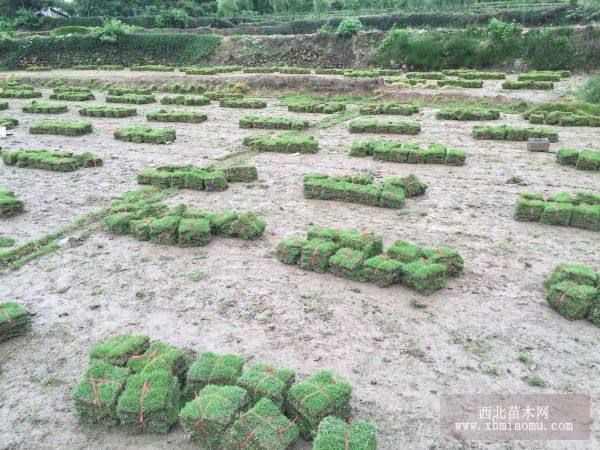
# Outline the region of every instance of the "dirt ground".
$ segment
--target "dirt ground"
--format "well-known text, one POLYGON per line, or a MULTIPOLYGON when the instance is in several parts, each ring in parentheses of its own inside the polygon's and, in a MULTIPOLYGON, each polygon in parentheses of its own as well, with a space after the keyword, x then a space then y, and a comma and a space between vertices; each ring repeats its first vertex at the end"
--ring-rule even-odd
MULTIPOLYGON (((548 194, 600 189, 600 175, 557 164, 553 154, 527 153, 524 143, 476 141, 469 134, 475 122, 437 121, 431 107, 410 118, 423 126, 419 137, 399 136, 400 141, 438 142, 470 152, 464 167, 383 163, 347 155, 352 142, 386 136, 348 134, 347 123, 309 130, 321 144, 316 155, 246 154, 229 160, 245 160, 258 167, 259 181, 233 184, 225 192, 182 191, 166 203, 185 203, 192 209, 255 211, 268 223, 263 239, 253 242, 218 237, 203 248, 164 247, 95 229, 87 240, 64 239, 60 250, 27 264, 19 271, 0 271, 0 299, 20 301, 33 312, 31 332, 0 346, 0 448, 193 448, 180 427, 165 436, 130 436, 119 430, 105 431, 77 425, 70 394, 85 369, 90 346, 116 332, 144 333, 180 347, 242 354, 252 361, 264 361, 295 369, 301 378, 319 369, 333 369, 352 383, 354 415, 377 423, 380 449, 427 448, 499 448, 499 443, 446 439, 439 436, 440 393, 584 393, 592 395, 592 442, 506 442, 500 448, 600 448, 600 432, 598 328, 585 321, 568 321, 550 309, 545 300, 544 280, 559 261, 578 262, 600 268, 600 235, 589 231, 516 221, 512 217, 516 195, 525 190, 548 194), (311 225, 373 231, 383 235, 387 246, 401 236, 425 245, 449 245, 461 251, 467 272, 427 298, 399 285, 384 289, 280 264, 273 253, 279 239, 305 233, 311 225), (415 173, 430 185, 424 197, 408 199, 401 211, 302 198, 302 175, 314 171, 341 174, 370 170, 379 178, 415 173), (546 388, 529 386, 521 378, 533 373, 545 380, 546 388), (529 367, 517 359, 524 352, 535 361, 529 367), (423 301, 428 308, 413 309, 411 299, 423 301)), ((111 133, 118 127, 145 122, 144 113, 160 108, 158 104, 138 106, 138 117, 119 119, 85 118, 93 123, 94 134, 78 137, 30 135, 26 126, 47 116, 21 113, 22 100, 9 100, 10 109, 1 113, 21 121, 0 144, 4 149, 35 148, 94 152, 104 157, 105 166, 62 174, 0 165, 0 189, 11 188, 25 203, 26 213, 0 222, 0 234, 14 237, 21 243, 67 225, 83 214, 101 209, 116 197, 137 187, 136 173, 161 163, 205 164, 241 148, 242 139, 256 132, 239 128, 238 120, 249 113, 321 120, 324 115, 288 113, 278 100, 270 99, 268 109, 255 111, 218 108, 218 104, 193 108, 207 113, 209 120, 202 124, 175 124, 178 139, 171 145, 132 144, 114 140, 111 133)), ((564 145, 582 149, 598 147, 600 128, 559 128, 560 141, 552 150, 564 145)), ((69 112, 52 118, 80 119, 76 106, 94 102, 69 102, 69 112)), ((520 116, 504 114, 496 123, 527 125, 520 116)), ((523 92, 514 95, 537 97, 543 95, 523 92)), ((295 448, 306 449, 310 445, 300 442, 295 448)), ((97 92, 98 104, 105 95, 97 92)), ((497 95, 492 86, 487 95, 497 95)))

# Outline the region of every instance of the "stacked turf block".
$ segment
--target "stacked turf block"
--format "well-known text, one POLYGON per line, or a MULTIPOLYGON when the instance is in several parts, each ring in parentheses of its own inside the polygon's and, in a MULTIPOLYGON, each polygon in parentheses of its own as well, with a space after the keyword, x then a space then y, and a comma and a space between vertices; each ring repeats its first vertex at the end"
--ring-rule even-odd
POLYGON ((448 86, 466 88, 482 88, 484 83, 482 79, 449 78, 445 78, 437 81, 437 86, 440 87, 448 86))
POLYGON ((267 107, 267 102, 262 100, 245 98, 239 99, 226 98, 220 100, 220 107, 232 108, 251 109, 262 109, 267 107))
POLYGON ((335 416, 326 416, 319 424, 316 437, 313 443, 312 450, 344 450, 348 449, 365 450, 376 450, 377 446, 376 435, 376 427, 372 423, 360 420, 345 421, 335 416))
POLYGON ((118 140, 122 140, 127 142, 159 144, 167 144, 176 140, 176 133, 174 129, 168 128, 155 128, 136 125, 137 126, 126 127, 117 129, 114 133, 114 138, 118 140))
POLYGON ((31 87, 25 86, 20 86, 16 87, 4 88, 0 94, 0 98, 13 98, 18 99, 37 98, 42 97, 42 92, 36 91, 31 87))
POLYGON ((130 356, 126 366, 133 374, 142 372, 146 373, 161 370, 166 371, 177 378, 181 382, 185 381, 185 376, 190 363, 190 354, 184 350, 171 346, 160 341, 153 341, 144 353, 130 356))
POLYGON ((8 102, 2 101, 0 101, 0 110, 4 110, 8 109, 9 105, 8 102))
POLYGON ((405 121, 388 121, 384 122, 380 121, 355 121, 350 123, 349 130, 352 133, 370 133, 393 134, 402 134, 417 135, 421 130, 421 126, 417 123, 405 121))
POLYGON ((137 115, 137 111, 136 108, 130 107, 120 107, 98 106, 90 106, 79 109, 79 114, 83 116, 98 117, 118 118, 129 117, 137 115))
POLYGON ((135 87, 113 87, 108 90, 107 95, 115 96, 119 96, 131 94, 140 95, 151 95, 153 90, 149 88, 135 87))
POLYGON ((66 112, 68 109, 67 105, 39 102, 33 101, 32 103, 23 105, 22 108, 23 112, 29 113, 48 114, 58 114, 66 112))
POLYGON ((445 75, 441 72, 409 72, 405 74, 407 78, 422 80, 440 80, 445 78, 445 75))
POLYGON ((77 170, 84 167, 97 167, 103 165, 103 160, 99 157, 91 152, 87 152, 80 154, 75 154, 68 152, 56 152, 44 150, 21 150, 19 151, 8 151, 2 153, 2 160, 7 165, 13 165, 19 167, 28 167, 51 171, 68 172, 77 170))
POLYGON ((436 114, 436 119, 443 120, 456 120, 460 121, 481 120, 494 120, 499 119, 500 115, 499 110, 477 107, 452 107, 440 109, 436 114))
POLYGON ((149 71, 166 72, 170 72, 175 70, 175 68, 174 67, 158 64, 135 64, 130 67, 131 72, 132 71, 149 71))
POLYGON ((516 202, 514 218, 519 221, 524 221, 539 222, 554 225, 574 227, 592 231, 600 231, 600 195, 586 192, 581 192, 574 196, 567 193, 563 193, 545 198, 540 194, 524 193, 520 195, 516 202))
POLYGON ((592 105, 573 102, 555 102, 551 103, 542 103, 523 113, 523 117, 533 124, 540 124, 566 126, 583 126, 596 127, 600 126, 600 114, 597 108, 592 105))
POLYGON ((529 127, 512 127, 505 125, 501 125, 499 126, 476 126, 473 128, 472 135, 475 139, 484 140, 495 140, 518 141, 526 141, 530 138, 546 138, 551 142, 558 142, 558 133, 555 131, 546 129, 529 127))
POLYGON ((56 91, 56 88, 53 93, 49 94, 49 100, 76 101, 83 101, 94 100, 95 96, 89 91, 66 91, 62 90, 56 91))
POLYGON ((523 80, 508 80, 502 83, 502 89, 511 90, 553 90, 554 86, 553 82, 547 81, 523 80))
POLYGON ((288 130, 302 131, 310 127, 310 121, 299 119, 288 119, 281 117, 261 117, 249 115, 239 121, 240 128, 251 129, 265 129, 288 130))
POLYGON ((417 142, 405 144, 398 142, 379 140, 362 142, 354 142, 349 155, 355 157, 361 157, 372 156, 374 160, 397 163, 428 164, 464 165, 467 157, 466 152, 454 149, 447 149, 444 145, 431 143, 428 148, 421 148, 421 144, 417 142))
POLYGON ((288 104, 288 111, 292 112, 307 113, 317 113, 332 114, 338 112, 345 111, 347 106, 343 103, 335 102, 323 102, 301 101, 296 101, 288 104))
POLYGON ((27 329, 29 322, 29 313, 24 307, 17 303, 12 301, 4 301, 0 303, 0 343, 4 342, 17 336, 24 334, 27 329))
POLYGON ((213 91, 207 91, 203 94, 211 101, 227 99, 242 99, 244 94, 229 91, 225 90, 215 90, 213 91))
POLYGON ((517 78, 520 81, 548 81, 557 82, 562 80, 562 79, 570 77, 571 75, 570 71, 532 71, 519 74, 517 78))
POLYGON ((0 126, 4 126, 7 130, 15 128, 18 124, 19 123, 17 119, 5 116, 0 116, 0 126))
POLYGON ((595 325, 600 326, 600 273, 594 271, 588 266, 581 264, 560 263, 555 269, 547 281, 546 285, 548 289, 547 296, 547 301, 550 306, 565 317, 571 320, 586 318, 592 321, 595 325))
POLYGON ((360 114, 365 115, 399 115, 408 116, 419 112, 419 108, 418 105, 412 104, 400 104, 396 102, 390 102, 383 104, 369 104, 364 106, 360 108, 360 114))
POLYGON ((313 154, 318 152, 319 148, 318 142, 311 136, 301 135, 297 135, 290 133, 286 133, 278 137, 262 135, 247 137, 243 140, 244 145, 258 151, 265 152, 294 153, 313 154))
POLYGON ((251 403, 255 404, 263 398, 267 398, 281 409, 284 404, 285 396, 289 388, 295 382, 295 371, 288 369, 279 369, 271 365, 263 363, 258 363, 251 366, 248 371, 242 374, 236 381, 237 385, 246 390, 249 394, 251 403))
POLYGON ((572 165, 581 170, 592 171, 600 171, 600 150, 586 150, 580 151, 567 148, 561 148, 557 153, 557 163, 565 165, 572 165))
POLYGON ((189 368, 186 375, 186 383, 183 392, 186 397, 193 398, 194 392, 199 393, 206 385, 217 385, 221 386, 230 385, 235 385, 242 372, 245 359, 239 356, 231 354, 217 354, 210 352, 203 352, 189 368))
POLYGON ((423 195, 428 186, 413 174, 405 178, 386 179, 381 185, 373 184, 373 176, 368 173, 358 174, 354 176, 330 176, 319 173, 305 175, 303 183, 305 198, 313 199, 334 200, 364 204, 372 206, 395 208, 402 207, 405 197, 423 195), (405 191, 406 187, 409 191, 409 196, 405 191))
POLYGON ((184 111, 168 110, 162 109, 155 112, 151 112, 147 114, 147 121, 164 122, 173 122, 196 123, 200 123, 204 122, 208 119, 206 114, 201 113, 193 111, 184 111))
POLYGON ((202 106, 210 104, 210 98, 203 96, 181 95, 166 95, 161 100, 161 104, 170 105, 196 106, 202 106))
POLYGON ((22 213, 24 209, 24 203, 14 195, 14 192, 9 190, 0 190, 0 218, 6 218, 14 216, 22 213))
POLYGON ((466 69, 448 69, 441 72, 447 76, 456 76, 465 79, 480 79, 484 80, 501 79, 506 79, 506 74, 502 72, 486 72, 474 70, 466 69))
POLYGON ((151 94, 140 94, 126 93, 128 94, 116 95, 107 95, 105 99, 106 103, 114 103, 137 104, 145 104, 154 103, 157 99, 151 94))
POLYGON ((48 134, 70 136, 79 136, 84 134, 88 134, 92 132, 92 124, 88 122, 78 121, 56 120, 43 120, 29 126, 29 132, 32 134, 48 134))

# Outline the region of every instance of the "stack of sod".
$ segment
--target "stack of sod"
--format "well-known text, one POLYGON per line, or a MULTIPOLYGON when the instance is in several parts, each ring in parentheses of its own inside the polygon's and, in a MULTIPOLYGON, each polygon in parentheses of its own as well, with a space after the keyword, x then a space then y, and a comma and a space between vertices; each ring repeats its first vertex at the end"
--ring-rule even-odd
POLYGON ((18 167, 29 167, 47 170, 65 172, 73 171, 83 167, 95 167, 103 165, 103 160, 95 154, 88 152, 77 154, 62 152, 54 152, 43 150, 22 150, 20 151, 4 152, 2 155, 3 162, 7 165, 15 165, 18 167))
POLYGON ((284 450, 290 447, 299 436, 298 425, 286 417, 274 403, 264 397, 247 412, 241 414, 227 431, 224 437, 223 448, 232 449, 263 449, 284 450))
POLYGON ((118 129, 114 132, 114 139, 137 143, 166 144, 172 143, 176 138, 176 133, 174 129, 168 128, 155 128, 137 125, 118 129))
POLYGON ((242 70, 243 73, 274 73, 275 71, 275 67, 244 67, 242 70))
POLYGON ((7 130, 15 128, 18 124, 18 120, 10 117, 4 116, 0 116, 0 126, 4 126, 7 130))
POLYGON ((210 104, 210 98, 203 96, 179 95, 166 95, 161 100, 161 104, 170 105, 198 106, 202 106, 210 104))
POLYGON ((511 90, 553 90, 554 86, 553 82, 545 81, 536 81, 530 80, 526 81, 512 80, 508 80, 502 83, 502 89, 511 90))
POLYGON ((147 349, 149 345, 149 337, 146 335, 131 335, 126 333, 122 333, 96 345, 90 350, 90 361, 99 360, 111 365, 125 367, 130 357, 143 354, 147 349))
POLYGON ((417 135, 421 130, 421 126, 417 123, 405 121, 389 121, 385 122, 371 121, 355 121, 350 123, 349 130, 352 133, 371 133, 394 134, 402 134, 417 135))
POLYGON ((91 122, 59 120, 43 120, 29 126, 29 132, 32 134, 49 134, 69 136, 76 136, 92 133, 92 126, 91 122))
POLYGON ((380 71, 378 70, 346 70, 343 74, 345 78, 376 78, 380 76, 380 71))
POLYGON ((82 92, 86 93, 91 91, 89 87, 82 86, 71 84, 57 84, 59 85, 54 85, 53 90, 53 92, 57 93, 66 92, 82 92))
POLYGON ((239 99, 220 99, 220 107, 232 108, 253 109, 262 109, 267 107, 267 102, 262 100, 245 98, 239 99))
POLYGON ((352 389, 347 381, 328 371, 319 371, 308 378, 291 386, 288 392, 286 400, 286 406, 291 417, 297 418, 300 434, 310 440, 316 436, 319 423, 327 416, 333 416, 343 419, 348 419, 351 415, 350 401, 352 389))
POLYGON ((4 101, 0 101, 0 110, 4 110, 8 109, 9 105, 8 102, 4 101))
POLYGON ((517 79, 520 81, 546 81, 557 82, 562 80, 560 79, 570 76, 570 72, 566 71, 533 71, 529 72, 525 72, 518 75, 517 79))
POLYGON ((559 164, 576 166, 577 169, 589 171, 600 171, 600 151, 589 150, 580 151, 567 148, 561 148, 557 153, 557 161, 559 164))
POLYGON ((345 111, 347 106, 343 103, 335 102, 322 102, 300 101, 296 101, 288 104, 288 111, 292 112, 307 113, 317 113, 332 114, 338 112, 345 111))
POLYGON ((580 264, 561 263, 556 268, 547 281, 546 284, 548 288, 547 301, 550 306, 562 315, 570 320, 587 318, 595 324, 600 326, 600 301, 599 293, 600 285, 600 273, 594 272, 590 267, 580 264))
POLYGON ((24 205, 22 201, 15 196, 13 191, 7 190, 0 190, 0 218, 6 218, 15 216, 22 213, 24 209, 24 205))
POLYGON ((89 91, 85 92, 69 91, 55 91, 49 94, 49 100, 76 101, 83 101, 94 100, 95 96, 89 91))
POLYGON ((145 65, 141 64, 135 64, 130 67, 131 72, 132 71, 151 71, 168 72, 173 71, 176 69, 173 67, 164 65, 156 64, 149 64, 145 65))
POLYGON ((201 94, 205 93, 207 89, 205 85, 196 83, 194 84, 186 84, 174 83, 172 84, 163 84, 159 85, 156 89, 157 91, 162 92, 180 93, 187 94, 191 93, 196 94, 201 94))
POLYGON ((403 145, 398 142, 375 140, 364 142, 354 142, 349 156, 363 157, 368 156, 372 156, 374 160, 398 163, 409 163, 459 165, 464 165, 467 157, 467 153, 454 149, 448 149, 440 144, 430 144, 428 149, 421 149, 421 145, 417 142, 403 145))
POLYGON ((396 102, 390 102, 383 104, 372 104, 366 105, 360 108, 360 113, 363 115, 401 115, 408 116, 419 112, 419 108, 418 105, 412 104, 400 104, 396 102))
POLYGON ((203 352, 189 368, 186 375, 186 383, 183 392, 186 397, 194 397, 194 392, 199 393, 206 385, 214 385, 225 386, 229 385, 234 386, 241 374, 245 359, 239 356, 231 354, 217 354, 210 352, 203 352))
POLYGON ((237 385, 246 390, 249 395, 251 404, 256 404, 260 399, 264 398, 268 399, 280 408, 283 408, 285 397, 289 388, 295 381, 295 371, 288 369, 278 369, 271 365, 262 363, 258 363, 251 366, 249 370, 241 375, 237 380, 237 385))
POLYGON ((502 72, 484 72, 475 70, 463 69, 449 69, 447 70, 443 70, 442 73, 447 76, 456 76, 465 79, 479 79, 483 80, 504 79, 506 78, 506 74, 502 72))
POLYGON ((119 107, 97 106, 91 106, 79 109, 79 114, 83 116, 98 117, 118 118, 129 117, 137 115, 137 111, 136 108, 130 107, 119 107))
POLYGON ((211 384, 194 393, 194 398, 183 407, 179 413, 179 419, 182 426, 192 441, 205 449, 218 450, 223 448, 223 439, 227 430, 238 416, 245 410, 249 402, 248 393, 242 388, 235 386, 219 386, 211 384))
POLYGON ((157 371, 165 371, 178 378, 179 382, 183 382, 190 364, 190 355, 187 351, 171 346, 160 341, 153 341, 144 353, 130 356, 126 366, 133 374, 140 373, 147 373, 157 371))
POLYGON ((29 113, 50 114, 58 114, 62 113, 67 112, 68 108, 67 105, 58 104, 54 103, 40 103, 33 101, 32 103, 23 105, 22 108, 23 112, 29 113))
POLYGON ((215 90, 213 91, 206 91, 204 95, 211 101, 227 99, 242 99, 244 94, 222 90, 215 90))
POLYGON ((500 118, 500 112, 497 110, 478 107, 454 107, 450 108, 444 108, 439 110, 436 114, 436 119, 443 120, 457 120, 461 121, 478 120, 495 120, 500 118))
POLYGON ((165 371, 142 372, 128 377, 123 392, 118 400, 116 411, 119 421, 125 428, 134 433, 141 433, 145 432, 166 434, 177 421, 180 408, 180 398, 181 394, 178 384, 177 378, 165 371))
POLYGON ((142 95, 151 95, 153 91, 149 88, 137 87, 113 87, 108 90, 107 95, 116 96, 120 96, 129 94, 142 95))
POLYGON ((13 88, 4 88, 0 94, 0 98, 13 98, 18 99, 37 98, 42 97, 42 92, 37 91, 30 87, 15 87, 13 88))
POLYGON ((473 79, 455 78, 457 79, 451 78, 445 78, 437 81, 437 86, 439 87, 448 86, 466 88, 482 88, 484 83, 483 79, 473 79))
POLYGON ((182 111, 168 110, 162 109, 155 112, 151 112, 147 114, 147 121, 164 122, 173 122, 196 123, 200 123, 204 122, 208 119, 207 115, 199 112, 193 111, 182 111))
POLYGON ((72 395, 75 405, 75 411, 80 422, 87 424, 99 424, 109 428, 115 426, 118 421, 116 410, 117 401, 122 392, 130 372, 127 368, 113 365, 101 360, 91 360, 87 369, 72 395))
POLYGON ((406 197, 413 197, 423 195, 429 186, 414 174, 411 174, 405 177, 395 178, 389 178, 384 180, 384 183, 403 188, 406 197))
POLYGON ((0 303, 0 343, 4 342, 10 339, 25 333, 29 323, 29 313, 24 307, 17 303, 12 301, 5 301, 0 303))
POLYGON ((407 78, 422 80, 440 80, 445 78, 445 75, 441 72, 409 72, 405 74, 407 78))
POLYGON ((533 124, 541 124, 565 126, 585 126, 596 127, 600 126, 600 109, 594 105, 581 103, 568 103, 559 102, 555 103, 542 103, 523 113, 523 117, 533 124))
POLYGON ((251 136, 244 139, 244 145, 249 147, 257 151, 268 152, 313 154, 319 151, 318 143, 313 136, 297 135, 290 133, 286 133, 278 137, 262 135, 251 136))
POLYGON ((313 443, 312 450, 343 450, 347 449, 368 450, 377 450, 376 427, 372 423, 360 420, 345 421, 335 416, 326 416, 319 424, 316 437, 313 443))
POLYGON ((275 67, 274 69, 278 72, 284 74, 309 74, 311 73, 311 69, 307 68, 297 67, 283 66, 279 66, 281 67, 275 67))
POLYGON ((303 239, 298 237, 290 237, 279 242, 277 249, 277 258, 282 262, 286 264, 298 264, 302 251, 303 239))
POLYGON ((249 115, 239 121, 240 128, 251 129, 255 128, 260 129, 292 130, 301 131, 310 127, 310 123, 308 120, 296 119, 287 119, 283 117, 261 117, 249 115))
POLYGON ((315 74, 330 75, 343 75, 346 70, 347 69, 331 68, 316 68, 315 70, 315 74))
POLYGON ((526 141, 530 138, 546 138, 551 142, 558 142, 558 132, 551 130, 540 128, 524 127, 512 127, 505 125, 501 125, 499 126, 475 126, 473 129, 472 134, 475 139, 484 140, 496 140, 519 141, 526 141))
POLYGON ((122 95, 107 95, 105 99, 107 103, 114 103, 137 104, 145 104, 152 103, 156 101, 154 95, 150 94, 124 94, 122 95))

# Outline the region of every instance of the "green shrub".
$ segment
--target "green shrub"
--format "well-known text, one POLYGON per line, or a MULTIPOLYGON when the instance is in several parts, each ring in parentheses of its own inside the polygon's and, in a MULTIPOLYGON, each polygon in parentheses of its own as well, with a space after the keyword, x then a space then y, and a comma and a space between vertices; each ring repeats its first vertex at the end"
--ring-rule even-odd
POLYGON ((60 120, 43 120, 29 126, 29 132, 32 134, 51 134, 69 136, 76 136, 92 133, 92 123, 87 122, 60 120))
POLYGON ((114 139, 131 142, 140 143, 165 144, 172 143, 176 138, 176 133, 174 129, 168 128, 155 128, 137 125, 137 126, 126 127, 117 129, 114 133, 114 139))
POLYGON ((340 22, 336 31, 337 36, 344 38, 350 37, 358 33, 363 27, 363 26, 360 20, 356 18, 346 18, 340 22))
POLYGON ((76 34, 89 34, 91 31, 90 27, 80 26, 75 26, 66 26, 62 27, 54 28, 50 31, 50 36, 64 36, 76 34))
POLYGON ((147 121, 164 122, 173 122, 196 123, 200 123, 205 122, 208 118, 206 114, 201 113, 193 111, 170 111, 162 109, 154 112, 147 113, 147 121))
POLYGON ((127 117, 136 116, 137 112, 136 108, 128 107, 120 107, 98 106, 90 106, 79 109, 79 114, 83 116, 98 117, 120 118, 127 117))
POLYGON ((185 10, 179 9, 166 9, 158 14, 155 18, 155 23, 157 28, 189 28, 190 23, 188 14, 185 10))

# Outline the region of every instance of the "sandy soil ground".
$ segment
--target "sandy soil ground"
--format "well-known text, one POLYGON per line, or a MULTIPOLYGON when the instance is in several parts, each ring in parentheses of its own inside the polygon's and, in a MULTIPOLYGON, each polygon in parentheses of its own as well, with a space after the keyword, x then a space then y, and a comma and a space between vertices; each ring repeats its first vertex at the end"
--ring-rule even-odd
MULTIPOLYGON (((498 448, 493 442, 467 442, 439 437, 439 396, 443 393, 588 393, 592 395, 592 442, 509 442, 501 448, 599 448, 600 434, 598 328, 585 321, 568 322, 546 305, 543 283, 558 261, 582 262, 600 268, 600 243, 596 232, 513 221, 514 200, 524 189, 549 194, 584 189, 598 192, 600 176, 557 165, 553 154, 527 153, 524 143, 477 141, 468 136, 475 122, 437 121, 430 107, 412 118, 422 124, 421 142, 439 142, 471 153, 465 167, 391 164, 347 157, 352 140, 376 139, 376 135, 349 135, 346 123, 310 131, 321 144, 317 155, 260 154, 237 157, 258 166, 258 182, 232 184, 226 192, 182 191, 167 203, 183 202, 194 208, 256 211, 269 223, 264 238, 255 242, 217 238, 207 247, 188 249, 157 246, 97 230, 83 243, 65 243, 61 249, 14 272, 1 272, 0 298, 20 301, 34 312, 30 333, 2 344, 0 351, 0 448, 193 448, 179 427, 166 436, 131 436, 78 426, 69 395, 86 366, 86 355, 92 345, 117 331, 144 333, 177 346, 243 354, 253 361, 266 361, 294 369, 302 376, 326 367, 346 376, 353 386, 355 416, 378 423, 380 448, 498 448), (311 225, 368 230, 383 234, 387 246, 402 235, 423 245, 448 245, 459 249, 466 262, 466 274, 428 298, 399 285, 386 289, 300 270, 277 262, 273 251, 279 239, 306 232, 311 225), (302 198, 302 175, 312 171, 340 174, 370 170, 379 178, 415 173, 430 185, 425 197, 408 200, 400 211, 302 198), (546 382, 546 388, 529 387, 521 377, 536 373, 546 382), (528 353, 535 361, 530 367, 517 360, 519 354, 528 353), (413 309, 411 298, 427 303, 427 309, 413 309)), ((129 144, 112 139, 116 127, 145 122, 144 113, 158 109, 158 104, 141 106, 138 117, 122 119, 92 119, 95 133, 81 137, 34 136, 27 133, 27 125, 47 116, 20 113, 21 100, 12 100, 6 114, 22 122, 1 144, 5 149, 38 148, 96 152, 105 159, 105 166, 66 174, 0 166, 0 188, 11 188, 26 202, 25 214, 0 222, 0 232, 23 241, 55 230, 87 212, 96 211, 122 193, 135 188, 137 172, 164 162, 204 164, 241 147, 242 138, 255 132, 238 128, 237 121, 246 114, 293 116, 277 100, 269 100, 269 109, 257 111, 221 109, 216 104, 195 108, 209 114, 204 124, 177 124, 177 141, 170 145, 129 144)), ((560 128, 560 144, 589 149, 600 142, 600 128, 560 128)), ((504 115, 497 123, 527 125, 518 115, 504 115)), ((77 103, 70 103, 69 112, 56 117, 77 119, 77 103)), ((300 115, 318 121, 323 115, 300 115)))

